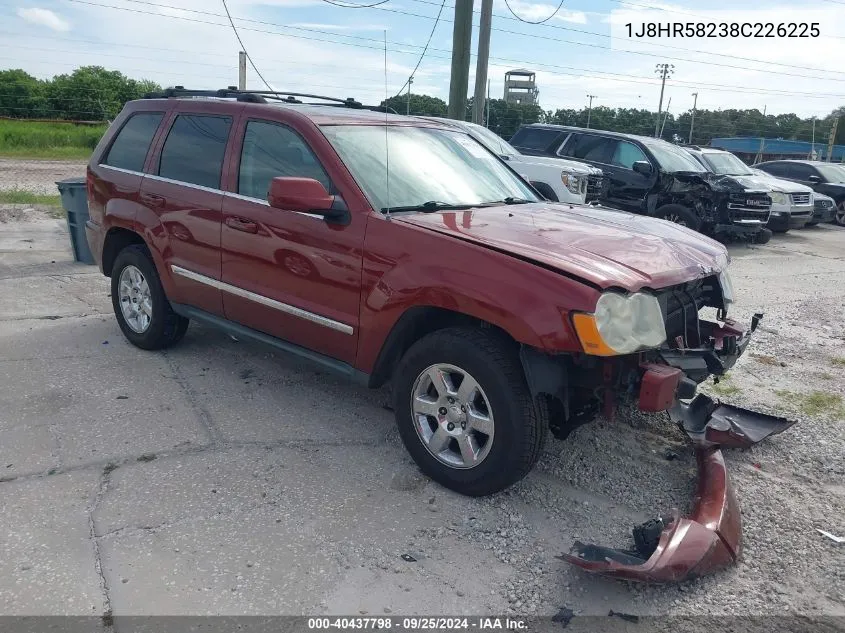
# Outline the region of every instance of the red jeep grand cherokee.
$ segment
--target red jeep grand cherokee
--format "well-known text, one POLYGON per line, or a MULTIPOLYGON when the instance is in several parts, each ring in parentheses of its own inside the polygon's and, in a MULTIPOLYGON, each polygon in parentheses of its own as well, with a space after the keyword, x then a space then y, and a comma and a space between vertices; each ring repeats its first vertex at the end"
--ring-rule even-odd
POLYGON ((636 399, 644 411, 666 410, 695 394, 697 383, 730 367, 748 344, 750 331, 725 318, 732 295, 724 246, 670 222, 598 208, 547 203, 498 157, 467 135, 443 124, 374 111, 349 100, 318 106, 273 93, 173 90, 128 104, 97 147, 88 167, 89 241, 104 274, 111 277, 112 299, 119 326, 131 343, 144 349, 161 349, 183 338, 191 318, 296 353, 376 387, 391 380, 396 420, 405 445, 422 470, 443 485, 469 495, 493 494, 523 477, 535 463, 548 430, 561 437, 624 397, 636 399), (718 322, 698 319, 704 305, 719 309, 718 322))

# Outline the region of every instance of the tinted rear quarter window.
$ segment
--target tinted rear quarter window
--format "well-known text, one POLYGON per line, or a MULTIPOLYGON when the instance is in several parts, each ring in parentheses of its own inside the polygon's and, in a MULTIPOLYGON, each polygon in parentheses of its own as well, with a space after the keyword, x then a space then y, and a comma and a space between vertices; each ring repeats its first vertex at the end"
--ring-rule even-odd
POLYGON ((557 139, 561 136, 561 132, 557 130, 531 127, 520 128, 511 140, 511 144, 517 147, 542 151, 549 150, 555 143, 557 139))
POLYGON ((139 172, 143 170, 146 157, 156 131, 163 117, 163 113, 156 112, 154 113, 140 113, 132 115, 120 130, 103 160, 102 164, 118 168, 139 172))
POLYGON ((773 163, 771 164, 764 164, 757 166, 762 170, 772 175, 777 176, 788 176, 784 165, 780 163, 773 163))
POLYGON ((174 180, 198 185, 215 189, 219 189, 225 150, 232 121, 231 117, 181 114, 177 116, 169 132, 162 151, 159 167, 159 175, 174 180))
POLYGON ((814 169, 807 165, 799 163, 789 163, 787 169, 787 176, 794 178, 804 180, 808 179, 812 175, 817 175, 814 169))

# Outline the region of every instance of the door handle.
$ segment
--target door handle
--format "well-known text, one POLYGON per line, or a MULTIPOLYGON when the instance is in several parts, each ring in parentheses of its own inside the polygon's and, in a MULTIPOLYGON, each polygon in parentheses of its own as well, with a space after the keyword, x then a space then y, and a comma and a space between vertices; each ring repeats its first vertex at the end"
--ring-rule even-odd
POLYGON ((234 230, 255 234, 258 230, 258 226, 257 223, 251 221, 243 218, 232 216, 228 216, 225 220, 226 225, 234 230))
POLYGON ((161 207, 165 205, 166 201, 164 197, 154 194, 148 193, 141 193, 140 197, 143 202, 152 207, 161 207))

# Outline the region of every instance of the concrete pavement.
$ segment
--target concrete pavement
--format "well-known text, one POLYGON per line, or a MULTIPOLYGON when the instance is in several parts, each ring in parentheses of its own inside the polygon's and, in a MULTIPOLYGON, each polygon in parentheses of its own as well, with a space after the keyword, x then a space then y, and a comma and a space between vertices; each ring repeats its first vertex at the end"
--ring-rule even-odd
MULTIPOLYGON (((164 353, 143 352, 125 342, 111 313, 108 283, 94 268, 72 263, 63 222, 30 211, 0 228, 0 614, 263 614, 556 613, 563 605, 582 613, 670 613, 725 612, 717 597, 731 591, 750 612, 806 610, 816 613, 842 613, 841 578, 825 567, 800 600, 763 593, 747 579, 748 566, 691 585, 688 595, 673 589, 635 587, 582 575, 554 557, 578 538, 625 546, 630 526, 667 507, 689 507, 694 463, 678 432, 659 416, 588 425, 565 442, 552 440, 540 465, 523 483, 493 498, 466 499, 422 478, 401 447, 384 392, 369 392, 286 356, 192 324, 184 343, 164 353), (631 485, 632 471, 642 481, 661 482, 653 486, 631 485), (661 456, 668 447, 679 453, 669 462, 661 456)), ((807 347, 798 317, 781 309, 787 304, 808 311, 809 301, 817 302, 819 318, 843 302, 845 230, 823 227, 755 249, 735 249, 733 269, 744 312, 761 303, 777 314, 764 324, 786 337, 798 357, 815 351, 829 372, 829 346, 841 344, 842 324, 809 324, 826 348, 807 347)), ((841 484, 835 489, 836 471, 802 465, 795 451, 819 449, 791 443, 781 436, 761 448, 775 478, 762 486, 749 465, 760 453, 732 457, 740 492, 754 490, 764 508, 779 505, 780 476, 801 493, 809 513, 826 519, 842 509, 841 484), (831 496, 811 491, 820 484, 831 496)), ((809 538, 810 562, 830 557, 826 544, 812 536, 812 518, 794 530, 778 528, 776 519, 747 507, 749 531, 759 539, 754 547, 780 548, 809 538), (759 527, 775 521, 774 535, 759 527)), ((841 457, 842 427, 809 421, 819 427, 841 457)), ((776 582, 777 569, 754 562, 758 580, 776 582)), ((776 369, 748 361, 743 365, 758 376, 776 369)))

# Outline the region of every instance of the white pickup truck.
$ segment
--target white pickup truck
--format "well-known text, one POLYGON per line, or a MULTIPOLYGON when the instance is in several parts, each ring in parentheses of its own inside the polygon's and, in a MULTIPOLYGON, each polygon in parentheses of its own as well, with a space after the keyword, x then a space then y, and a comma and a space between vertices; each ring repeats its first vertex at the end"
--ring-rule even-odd
POLYGON ((488 129, 475 123, 436 117, 418 117, 449 124, 465 132, 509 163, 512 168, 532 184, 545 198, 554 201, 583 204, 600 198, 603 175, 601 170, 585 164, 561 158, 541 157, 523 155, 506 141, 488 129))

